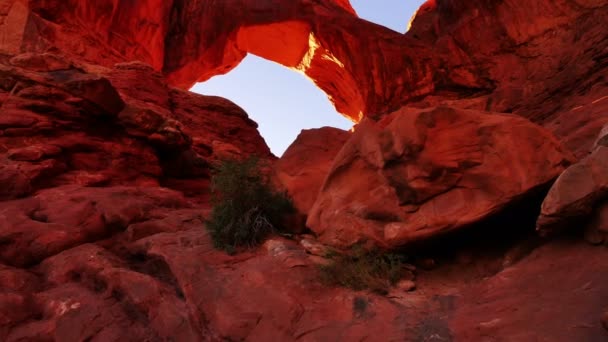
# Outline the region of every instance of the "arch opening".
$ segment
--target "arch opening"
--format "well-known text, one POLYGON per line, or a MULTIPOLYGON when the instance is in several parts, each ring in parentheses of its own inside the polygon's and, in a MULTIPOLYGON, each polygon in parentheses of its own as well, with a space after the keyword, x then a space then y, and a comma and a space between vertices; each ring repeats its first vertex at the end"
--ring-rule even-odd
POLYGON ((280 156, 295 139, 302 129, 308 129, 329 126, 347 130, 352 127, 353 122, 337 112, 334 106, 324 92, 302 74, 279 64, 248 53, 246 58, 234 69, 227 74, 216 76, 202 83, 198 83, 190 90, 199 94, 222 96, 242 107, 259 126, 258 130, 274 154, 280 156))
POLYGON ((382 26, 386 27, 397 32, 404 33, 408 31, 412 19, 417 11, 427 0, 378 0, 374 1, 364 0, 350 0, 351 5, 355 10, 360 18, 364 19, 382 26))
MULTIPOLYGON (((401 34, 360 19, 351 11, 339 12, 329 21, 311 21, 312 14, 289 16, 281 20, 257 20, 254 16, 226 36, 223 44, 213 45, 216 50, 200 49, 204 56, 209 56, 207 76, 198 79, 204 83, 197 83, 191 90, 207 95, 217 95, 230 99, 243 108, 259 126, 260 133, 266 140, 273 153, 280 156, 303 129, 327 126, 349 129, 365 116, 374 117, 399 106, 403 102, 432 91, 433 80, 429 73, 426 59, 402 59, 407 53, 427 55, 425 47, 416 42, 411 42, 401 34), (224 58, 219 59, 211 58, 221 51, 224 58), (226 51, 233 52, 227 60, 226 51)), ((405 2, 406 6, 398 11, 390 7, 377 8, 368 4, 362 7, 356 0, 352 2, 364 19, 377 14, 386 19, 393 12, 401 12, 398 22, 401 26, 406 27, 409 19, 425 0, 408 3, 404 0, 384 0, 393 4, 405 2)), ((326 14, 316 13, 313 17, 321 18, 326 14)))

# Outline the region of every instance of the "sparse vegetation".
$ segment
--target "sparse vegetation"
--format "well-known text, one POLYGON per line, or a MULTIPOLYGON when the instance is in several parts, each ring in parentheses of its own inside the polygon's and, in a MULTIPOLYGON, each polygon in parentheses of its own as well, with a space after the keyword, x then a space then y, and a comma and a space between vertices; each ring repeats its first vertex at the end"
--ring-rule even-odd
POLYGON ((283 230, 282 222, 285 215, 293 213, 294 209, 291 201, 287 195, 273 189, 268 178, 262 171, 263 165, 257 157, 251 157, 244 160, 224 160, 217 164, 211 180, 212 203, 213 207, 210 217, 206 224, 216 248, 233 253, 240 247, 250 247, 255 246, 262 242, 270 233, 283 230))
POLYGON ((360 247, 355 247, 350 253, 342 255, 331 255, 331 264, 320 266, 321 276, 322 281, 328 285, 334 285, 346 287, 355 290, 363 290, 367 289, 384 294, 394 285, 400 280, 403 274, 403 267, 404 257, 400 255, 387 253, 383 253, 377 250, 367 251, 360 247))

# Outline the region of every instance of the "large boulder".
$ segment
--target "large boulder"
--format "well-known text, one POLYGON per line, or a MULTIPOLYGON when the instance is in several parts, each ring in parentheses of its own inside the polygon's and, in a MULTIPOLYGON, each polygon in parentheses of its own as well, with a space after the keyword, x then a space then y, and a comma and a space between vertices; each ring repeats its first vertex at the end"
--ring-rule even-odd
POLYGON ((318 129, 303 130, 276 163, 277 176, 287 190, 299 212, 303 214, 307 214, 315 201, 320 188, 327 174, 336 155, 350 136, 349 132, 331 127, 323 127, 318 129))
POLYGON ((554 183, 542 204, 542 210, 537 222, 537 230, 542 234, 547 234, 564 227, 574 220, 583 219, 589 216, 600 202, 608 197, 608 124, 601 131, 592 151, 588 156, 565 170, 554 183))
POLYGON ((385 247, 394 247, 435 236, 461 228, 498 212, 506 206, 546 186, 558 176, 573 159, 548 131, 518 116, 440 107, 426 110, 404 108, 377 122, 367 120, 358 126, 355 132, 337 156, 306 222, 320 237, 321 241, 332 245, 345 247, 368 240, 385 247))

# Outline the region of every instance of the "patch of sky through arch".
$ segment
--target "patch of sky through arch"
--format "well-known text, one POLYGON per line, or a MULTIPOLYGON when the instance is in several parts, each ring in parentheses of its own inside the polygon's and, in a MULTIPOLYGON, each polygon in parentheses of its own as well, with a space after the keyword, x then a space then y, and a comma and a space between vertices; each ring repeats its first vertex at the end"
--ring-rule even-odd
MULTIPOLYGON (((274 154, 280 157, 302 129, 318 128, 324 126, 332 126, 347 130, 352 127, 352 122, 336 112, 325 93, 303 75, 275 63, 250 54, 234 69, 227 74, 214 77, 203 83, 196 84, 191 90, 199 94, 222 96, 240 105, 259 126, 259 131, 274 154)), ((351 3, 360 17, 400 32, 404 32, 411 17, 424 1, 420 0, 351 0, 351 3)))

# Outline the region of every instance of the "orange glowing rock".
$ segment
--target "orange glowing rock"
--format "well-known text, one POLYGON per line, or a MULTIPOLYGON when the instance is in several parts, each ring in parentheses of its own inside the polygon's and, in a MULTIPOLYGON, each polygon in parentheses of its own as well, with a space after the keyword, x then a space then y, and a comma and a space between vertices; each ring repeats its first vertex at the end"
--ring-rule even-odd
POLYGON ((304 73, 329 97, 338 111, 355 122, 366 116, 380 117, 406 104, 429 106, 447 102, 451 105, 503 112, 518 113, 547 126, 581 156, 587 151, 597 130, 605 121, 606 101, 588 107, 584 128, 572 120, 568 110, 605 95, 606 87, 593 80, 606 71, 606 65, 598 62, 608 45, 607 28, 603 23, 608 11, 603 0, 590 0, 565 3, 500 1, 496 3, 477 3, 460 0, 428 0, 411 20, 411 31, 404 35, 358 18, 348 0, 279 0, 262 2, 253 0, 218 1, 152 0, 141 1, 5 0, 0 8, 0 51, 12 53, 57 50, 70 54, 74 58, 108 66, 118 62, 137 60, 145 62, 164 73, 173 85, 184 88, 231 70, 250 52, 304 73))
POLYGON ((457 230, 497 213, 507 207, 549 185, 573 159, 548 131, 520 117, 446 107, 438 107, 424 110, 405 108, 386 116, 380 121, 364 120, 336 156, 328 171, 315 203, 309 211, 307 224, 325 244, 347 248, 359 243, 371 243, 384 247, 395 247, 431 238, 457 230))
POLYGON ((300 64, 306 52, 309 48, 309 38, 311 30, 310 26, 307 22, 293 21, 287 21, 287 22, 264 25, 246 26, 239 29, 236 42, 239 49, 276 62, 288 67, 295 67, 300 64))

